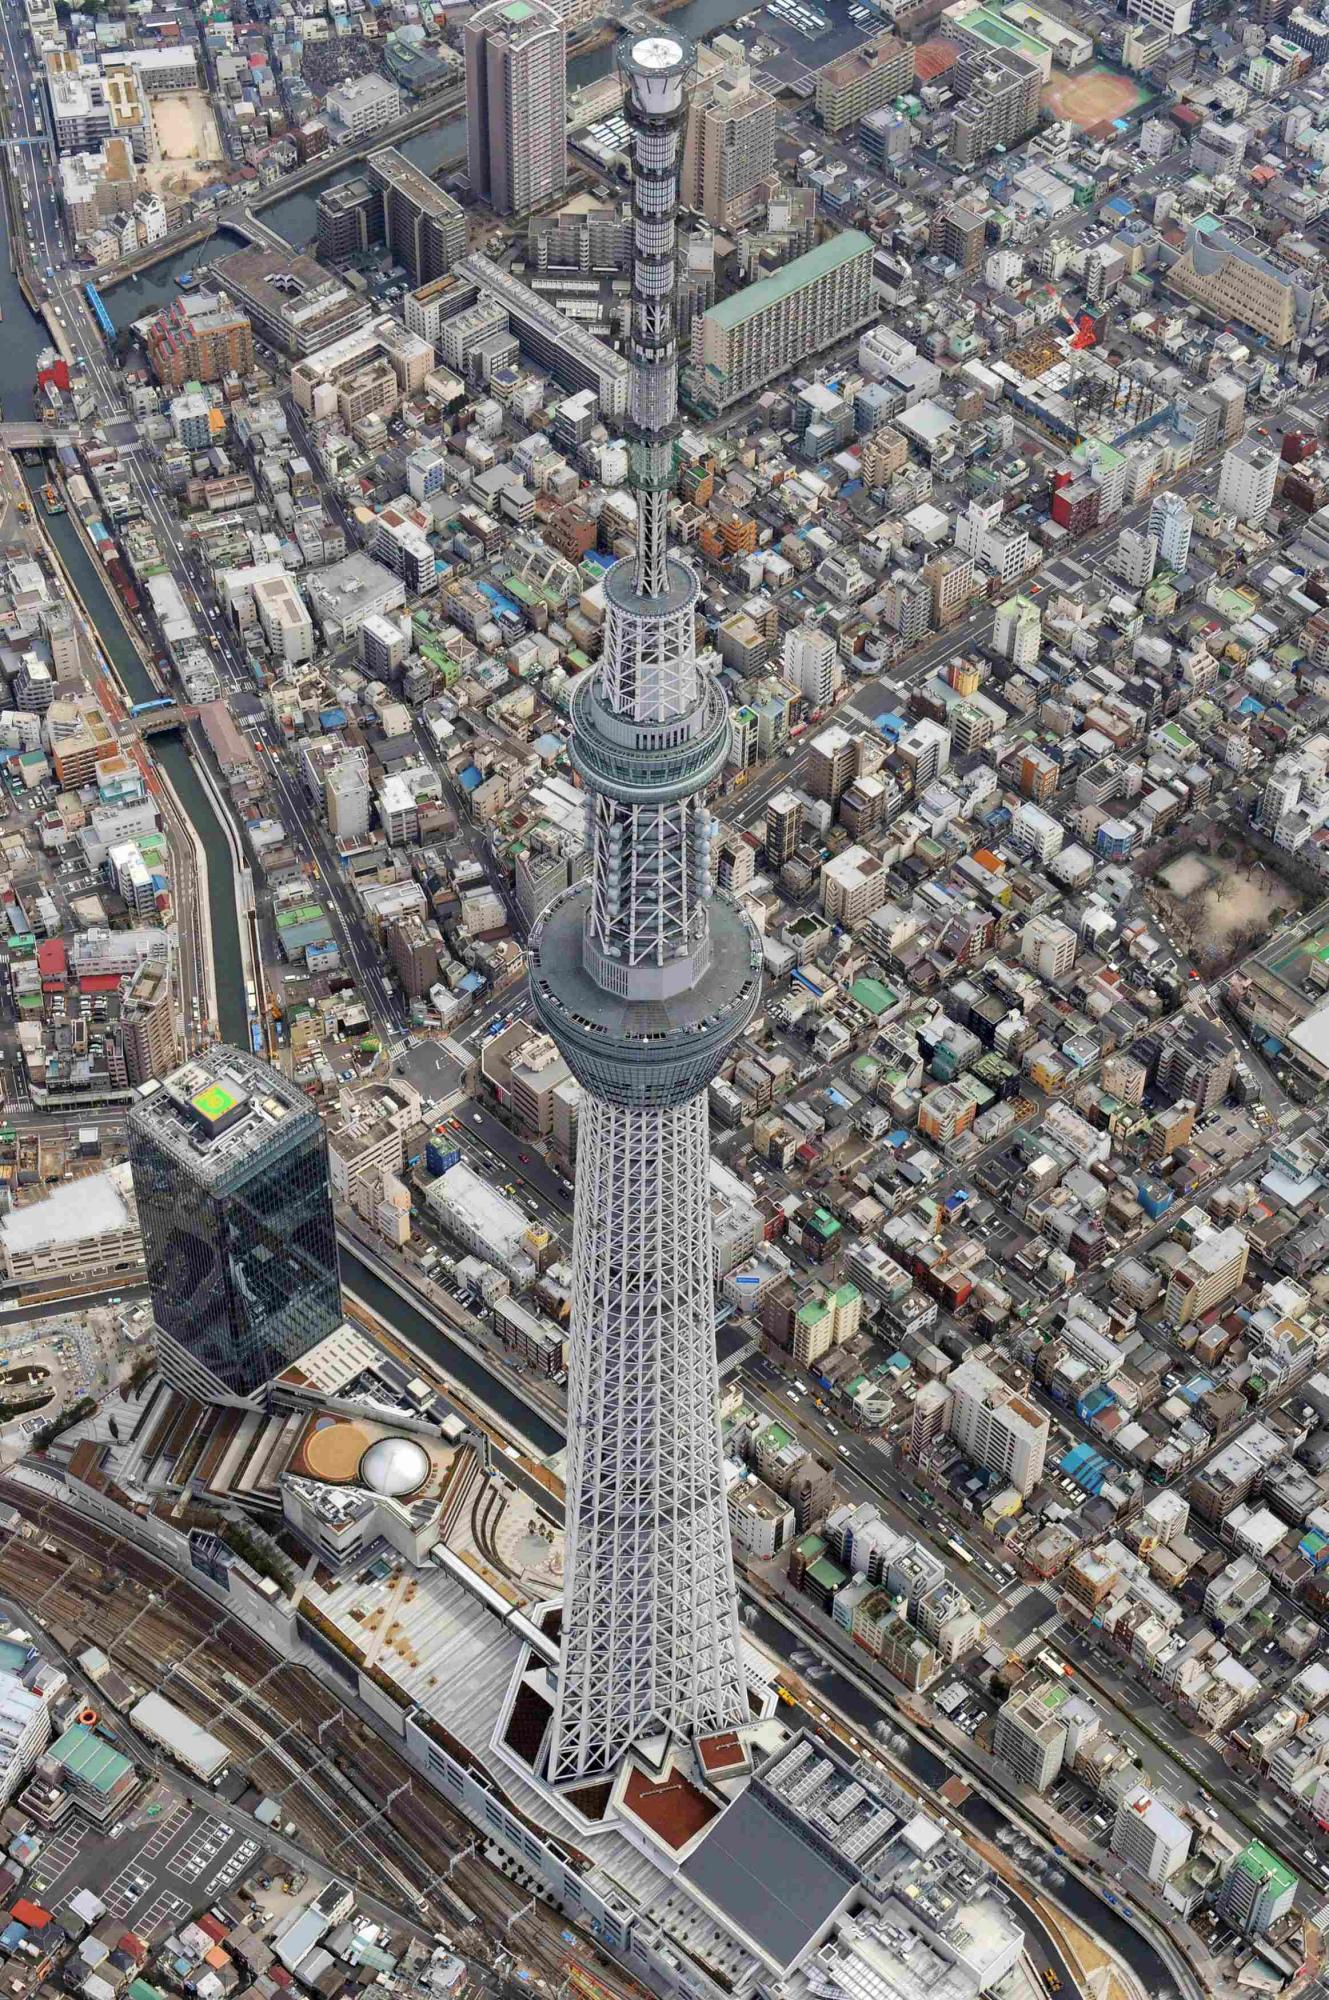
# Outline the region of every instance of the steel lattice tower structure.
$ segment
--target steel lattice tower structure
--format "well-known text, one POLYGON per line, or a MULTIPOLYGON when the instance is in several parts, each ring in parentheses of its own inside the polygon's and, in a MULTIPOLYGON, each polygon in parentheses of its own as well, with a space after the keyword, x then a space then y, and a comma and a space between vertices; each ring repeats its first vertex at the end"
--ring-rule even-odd
POLYGON ((681 145, 694 53, 681 36, 629 36, 617 54, 633 143, 631 483, 639 507, 636 553, 608 572, 603 658, 573 691, 571 759, 585 786, 592 876, 550 904, 530 941, 531 985, 538 1013, 583 1087, 575 1192, 565 1587, 549 1780, 561 1786, 609 1774, 630 1747, 666 1733, 683 1737, 747 1720, 719 1432, 706 1089, 760 998, 760 947, 749 920, 711 888, 712 823, 703 790, 725 765, 730 732, 726 703, 695 653, 696 577, 667 547, 666 520, 677 428, 676 233, 681 145))

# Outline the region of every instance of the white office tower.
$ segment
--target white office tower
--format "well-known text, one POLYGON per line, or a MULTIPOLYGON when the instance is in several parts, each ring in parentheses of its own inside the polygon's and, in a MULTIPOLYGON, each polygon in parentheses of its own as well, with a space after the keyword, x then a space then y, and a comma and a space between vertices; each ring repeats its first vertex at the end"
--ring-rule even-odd
POLYGON ((994 622, 992 645, 994 652, 1021 668, 1036 666, 1041 644, 1041 612, 1035 600, 1021 594, 1007 600, 998 607, 994 622))
POLYGON ((1226 453, 1221 464, 1217 498, 1219 508, 1244 525, 1257 529, 1262 526, 1272 504, 1280 461, 1277 453, 1252 438, 1247 438, 1226 453))
POLYGON ((1193 525, 1191 511, 1185 500, 1178 494, 1165 492, 1157 495, 1152 501, 1148 521, 1148 534, 1157 542, 1159 563, 1163 569, 1178 575, 1184 572, 1188 561, 1193 525))
POLYGON ((837 645, 833 635, 809 624, 787 633, 782 646, 782 667, 785 679, 800 692, 811 708, 824 709, 831 705, 840 677, 837 645))
POLYGON ((711 889, 710 849, 714 828, 703 790, 725 767, 731 727, 722 692, 695 657, 696 578, 665 542, 676 419, 675 243, 681 139, 694 54, 685 38, 665 33, 627 38, 618 51, 633 152, 630 482, 638 508, 637 552, 608 572, 603 656, 572 694, 571 760, 585 787, 592 876, 549 903, 530 938, 530 980, 536 1011, 583 1088, 577 1154, 570 1345, 565 1578, 552 1723, 540 1755, 546 1782, 572 1792, 610 1776, 630 1750, 658 1761, 666 1745, 732 1729, 748 1720, 722 1464, 714 1326, 707 1087, 759 1002, 761 952, 754 929, 734 904, 711 889))
POLYGON ((1154 576, 1158 556, 1158 544, 1147 531, 1125 528, 1118 533, 1115 555, 1115 567, 1118 575, 1127 586, 1133 589, 1144 589, 1154 576))
POLYGON ((1119 1804, 1110 1843, 1113 1854, 1129 1863, 1156 1888, 1161 1888, 1187 1857, 1191 1841, 1190 1829, 1169 1805, 1143 1785, 1137 1785, 1124 1795, 1119 1804))

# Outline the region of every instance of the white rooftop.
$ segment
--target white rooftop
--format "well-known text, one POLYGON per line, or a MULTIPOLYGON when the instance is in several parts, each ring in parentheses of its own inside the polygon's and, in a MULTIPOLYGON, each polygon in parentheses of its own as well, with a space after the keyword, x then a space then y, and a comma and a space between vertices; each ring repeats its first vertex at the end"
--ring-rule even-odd
POLYGON ((42 1200, 17 1208, 0 1218, 0 1234, 9 1253, 24 1253, 45 1247, 82 1242, 133 1226, 133 1215, 126 1199, 129 1169, 121 1165, 59 1187, 42 1200))

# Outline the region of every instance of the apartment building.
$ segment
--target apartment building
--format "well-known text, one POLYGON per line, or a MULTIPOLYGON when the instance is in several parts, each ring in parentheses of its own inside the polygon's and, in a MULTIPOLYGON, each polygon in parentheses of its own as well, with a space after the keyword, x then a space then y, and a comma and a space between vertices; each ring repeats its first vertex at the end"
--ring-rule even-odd
POLYGON ((977 1358, 970 1357, 947 1378, 951 1399, 949 1434, 967 1459, 1006 1479, 1025 1498, 1042 1478, 1050 1427, 1048 1417, 977 1358))
POLYGON ((371 796, 366 752, 358 746, 346 750, 324 776, 324 803, 330 832, 335 839, 361 839, 369 832, 371 796))
POLYGON ((820 732, 810 743, 807 770, 807 788, 813 798, 826 800, 834 810, 842 794, 857 771, 857 741, 850 732, 837 723, 820 732))
POLYGON ((146 959, 132 975, 122 995, 120 1028, 127 1080, 133 1088, 168 1075, 179 1063, 179 1055, 168 963, 165 959, 146 959))
POLYGON ((706 310, 692 325, 691 366, 684 375, 685 392, 702 412, 716 414, 831 345, 868 325, 876 314, 871 295, 872 239, 858 230, 844 230, 767 277, 761 279, 706 310))
POLYGON ((838 646, 832 633, 811 625, 803 625, 787 633, 782 646, 781 667, 785 679, 801 693, 811 709, 824 709, 832 703, 840 675, 838 646))
POLYGON ((318 255, 336 263, 367 252, 383 236, 383 205, 381 191, 364 175, 320 191, 316 204, 318 255))
POLYGON ((1065 976, 1075 965, 1078 943, 1075 931, 1048 912, 1043 912, 1030 919, 1021 936, 1021 957, 1044 981, 1054 981, 1065 976))
POLYGON ((759 212, 776 174, 775 147, 778 118, 775 98, 754 83, 750 68, 736 44, 735 55, 727 60, 703 48, 700 54, 702 73, 690 99, 681 173, 681 204, 701 214, 717 229, 728 230, 741 226, 759 212))
POLYGON ((862 1295, 852 1283, 845 1283, 830 1291, 819 1288, 812 1297, 804 1301, 793 1314, 790 1345, 795 1360, 800 1367, 810 1368, 833 1348, 853 1337, 861 1324, 863 1309, 862 1295))
POLYGON ((558 13, 538 0, 495 0, 471 16, 464 33, 467 104, 468 177, 473 194, 499 215, 522 214, 561 193, 567 181, 566 112, 566 26, 558 13))
POLYGON ((1224 454, 1221 464, 1217 495, 1217 506, 1242 524, 1257 530, 1263 525, 1273 501, 1280 462, 1278 453, 1254 438, 1247 438, 1224 454))
POLYGON ((821 905, 828 921, 852 930, 889 899, 888 871, 881 858, 863 846, 853 845, 822 866, 820 887, 821 905))
POLYGON ((1148 521, 1148 535, 1157 542, 1159 560, 1164 568, 1176 574, 1184 572, 1188 561, 1193 528, 1193 518, 1190 507, 1181 495, 1165 492, 1155 496, 1151 503, 1148 521))
POLYGON ((1233 1224, 1200 1238, 1170 1276, 1164 1303, 1164 1313, 1171 1325, 1178 1328, 1189 1324, 1229 1298, 1244 1279, 1249 1253, 1249 1245, 1241 1230, 1233 1224))
POLYGON ((433 587, 437 579, 437 561, 427 533, 433 518, 417 507, 397 504, 385 508, 376 516, 368 545, 370 555, 401 578, 409 596, 420 596, 433 587))
POLYGON ((392 415, 402 398, 419 390, 435 360, 431 344, 387 316, 318 349, 293 365, 290 378, 293 397, 302 411, 316 421, 337 414, 347 428, 370 414, 392 415))
POLYGON ((246 376, 254 367, 254 330, 248 315, 225 298, 211 293, 194 293, 190 298, 174 300, 150 322, 145 341, 149 362, 160 384, 182 389, 187 382, 217 382, 231 375, 246 376))
POLYGON ((395 260, 407 271, 413 287, 420 287, 450 273, 467 249, 467 227, 465 215, 459 204, 396 148, 385 148, 370 155, 366 163, 368 182, 380 192, 384 239, 395 260))
POLYGON ((972 166, 998 147, 1012 147, 1037 127, 1043 79, 1039 66, 1020 50, 987 48, 965 51, 956 70, 962 99, 953 118, 950 146, 951 158, 960 166, 972 166))
POLYGON ((815 103, 818 118, 824 129, 836 135, 871 113, 886 108, 912 88, 915 74, 915 58, 913 46, 886 31, 824 66, 816 74, 815 103))

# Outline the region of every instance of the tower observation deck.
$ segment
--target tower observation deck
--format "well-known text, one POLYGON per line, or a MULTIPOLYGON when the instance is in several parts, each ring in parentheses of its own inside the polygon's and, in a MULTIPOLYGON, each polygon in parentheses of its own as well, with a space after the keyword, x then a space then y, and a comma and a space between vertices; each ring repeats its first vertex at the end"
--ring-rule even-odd
POLYGON ((636 552, 608 572, 603 657, 574 690, 570 756, 586 788, 591 877, 550 904, 530 940, 530 982, 537 1011, 586 1093, 578 1132, 570 1353, 567 1544, 550 1781, 568 1786, 607 1775, 634 1745, 732 1726, 747 1719, 718 1426, 706 1089, 760 999, 760 946, 750 921, 711 885, 712 822, 704 792, 727 760, 730 722, 721 691, 696 658, 697 578, 666 542, 677 428, 676 235, 680 155, 694 53, 682 35, 628 36, 617 52, 632 143, 630 483, 639 509, 636 552))

